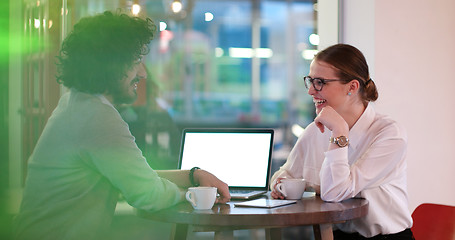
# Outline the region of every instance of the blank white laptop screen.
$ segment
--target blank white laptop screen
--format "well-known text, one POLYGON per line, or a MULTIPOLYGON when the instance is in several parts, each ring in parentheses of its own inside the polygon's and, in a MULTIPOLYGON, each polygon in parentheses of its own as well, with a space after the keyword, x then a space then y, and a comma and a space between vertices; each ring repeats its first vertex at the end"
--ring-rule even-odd
POLYGON ((232 188, 245 188, 266 190, 268 186, 268 180, 270 169, 271 159, 271 155, 273 144, 273 130, 268 129, 185 129, 183 134, 180 161, 180 169, 189 169, 196 166, 212 173, 227 184, 232 188))

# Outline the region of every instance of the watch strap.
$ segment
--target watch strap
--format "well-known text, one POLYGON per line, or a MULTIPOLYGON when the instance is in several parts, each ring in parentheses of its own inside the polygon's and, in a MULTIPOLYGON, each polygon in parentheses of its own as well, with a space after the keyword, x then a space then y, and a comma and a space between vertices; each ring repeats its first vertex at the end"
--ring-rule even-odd
POLYGON ((201 168, 197 167, 193 167, 189 172, 189 179, 192 186, 197 187, 199 186, 199 184, 195 182, 194 177, 194 171, 201 168))

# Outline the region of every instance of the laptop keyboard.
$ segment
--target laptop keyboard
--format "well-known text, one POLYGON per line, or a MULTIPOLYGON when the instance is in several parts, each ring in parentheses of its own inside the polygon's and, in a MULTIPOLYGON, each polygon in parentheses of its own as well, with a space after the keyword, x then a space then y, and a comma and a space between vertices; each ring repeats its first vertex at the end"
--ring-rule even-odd
POLYGON ((250 195, 254 193, 262 193, 265 191, 251 190, 230 190, 230 194, 241 195, 250 195))
POLYGON ((249 193, 253 191, 254 190, 230 190, 230 193, 249 193))

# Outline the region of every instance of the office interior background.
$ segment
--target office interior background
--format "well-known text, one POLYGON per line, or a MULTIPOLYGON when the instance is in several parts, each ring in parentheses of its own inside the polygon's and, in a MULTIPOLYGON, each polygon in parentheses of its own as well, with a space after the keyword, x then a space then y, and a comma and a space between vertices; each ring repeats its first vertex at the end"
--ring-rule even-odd
POLYGON ((455 165, 455 113, 453 91, 454 87, 455 25, 455 2, 450 0, 420 1, 364 0, 261 0, 235 0, 227 1, 193 0, 182 1, 182 9, 176 12, 171 9, 172 0, 153 1, 62 0, 2 1, 1 130, 1 166, 2 212, 8 213, 16 211, 20 198, 28 158, 48 117, 65 89, 55 82, 55 56, 64 37, 81 17, 119 8, 132 11, 136 3, 140 6, 139 15, 144 14, 152 19, 158 26, 157 36, 150 45, 151 52, 144 60, 151 77, 138 88, 139 99, 134 105, 121 107, 121 113, 129 124, 145 154, 151 159, 165 159, 151 163, 156 169, 173 167, 179 139, 179 130, 185 127, 270 127, 277 130, 274 157, 277 161, 284 161, 301 127, 305 127, 314 117, 312 102, 300 80, 307 74, 312 55, 318 50, 339 42, 351 44, 359 48, 366 56, 372 75, 379 89, 379 98, 375 105, 378 111, 390 115, 408 130, 408 176, 409 210, 413 211, 421 203, 428 202, 455 205, 454 175, 455 165), (164 119, 156 123, 149 119, 164 119))

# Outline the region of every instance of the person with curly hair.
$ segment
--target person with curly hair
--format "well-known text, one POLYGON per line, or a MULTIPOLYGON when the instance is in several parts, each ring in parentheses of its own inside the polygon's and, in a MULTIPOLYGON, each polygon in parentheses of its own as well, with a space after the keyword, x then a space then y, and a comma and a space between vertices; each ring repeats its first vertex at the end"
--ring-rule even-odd
POLYGON ((154 36, 156 27, 151 20, 134 17, 119 13, 107 12, 95 16, 83 18, 74 26, 74 30, 64 40, 58 59, 58 82, 70 89, 62 97, 47 123, 29 160, 23 198, 19 212, 14 222, 15 239, 103 239, 108 232, 120 193, 130 205, 138 209, 155 210, 166 208, 184 200, 184 193, 189 186, 196 185, 217 187, 220 196, 217 201, 223 203, 229 201, 230 197, 227 185, 209 172, 195 168, 191 170, 166 170, 156 171, 149 167, 127 125, 114 106, 118 104, 131 103, 137 98, 136 91, 138 81, 147 75, 140 58, 148 53, 147 45, 154 36))

